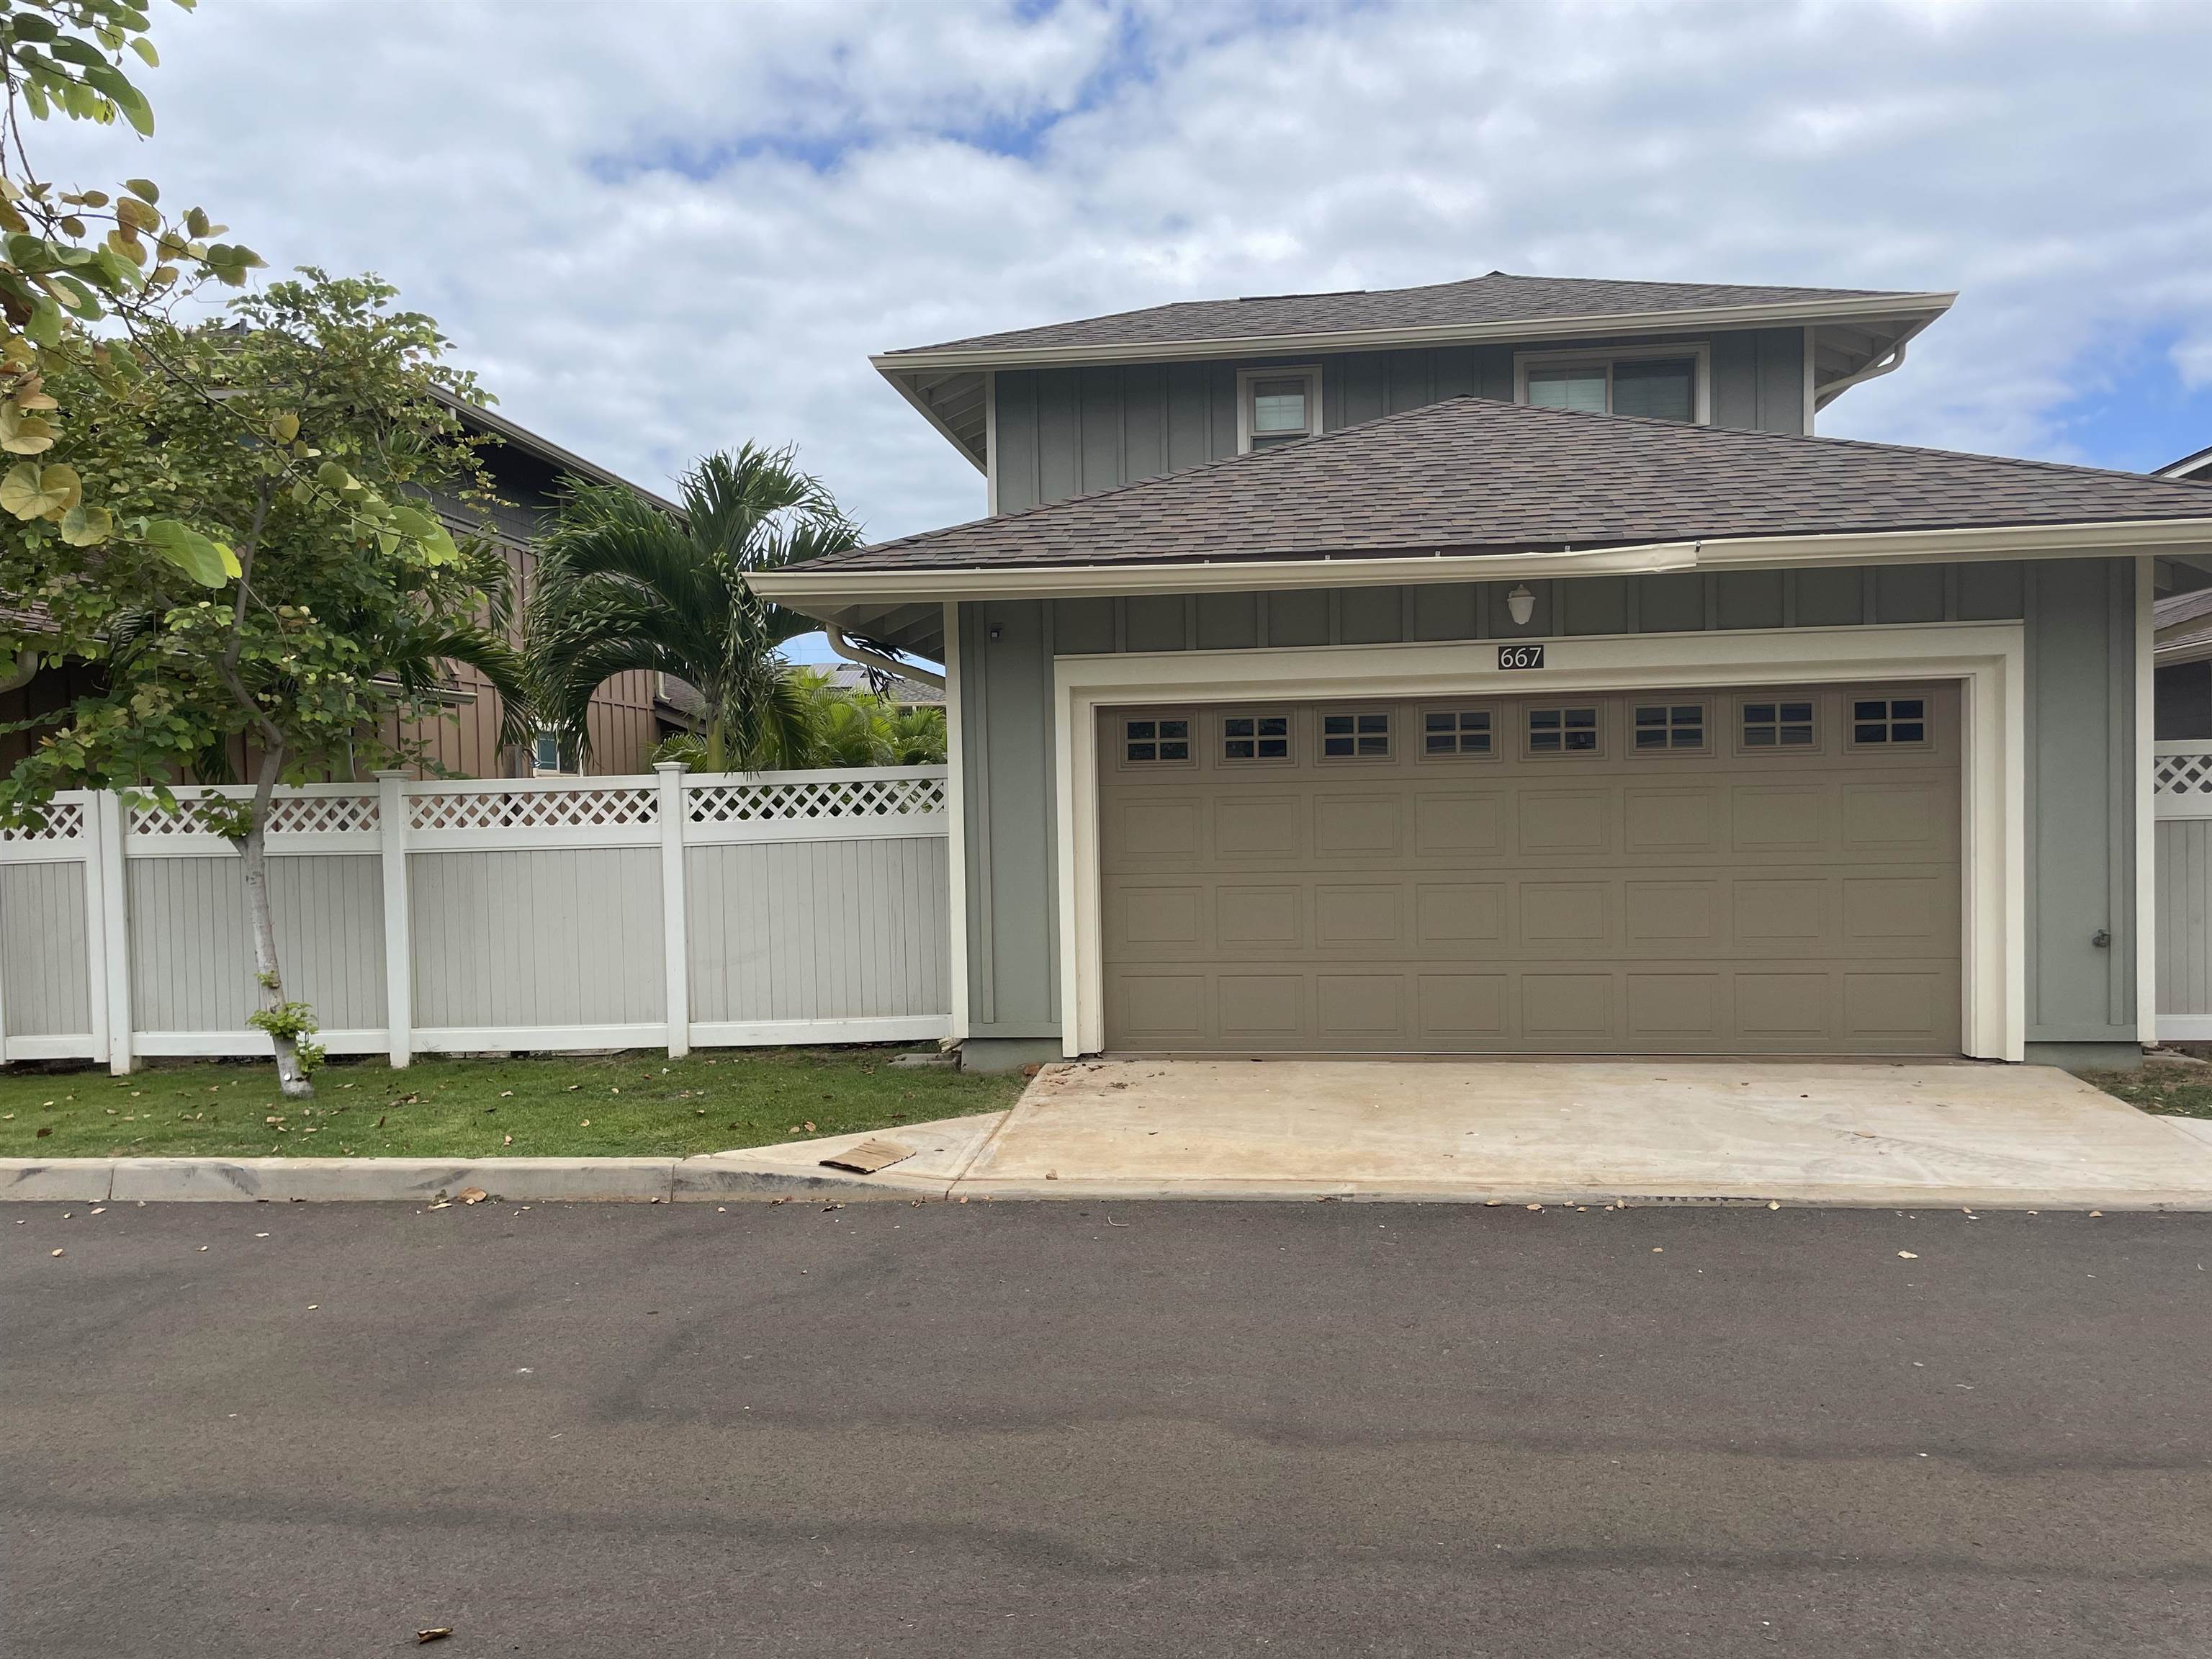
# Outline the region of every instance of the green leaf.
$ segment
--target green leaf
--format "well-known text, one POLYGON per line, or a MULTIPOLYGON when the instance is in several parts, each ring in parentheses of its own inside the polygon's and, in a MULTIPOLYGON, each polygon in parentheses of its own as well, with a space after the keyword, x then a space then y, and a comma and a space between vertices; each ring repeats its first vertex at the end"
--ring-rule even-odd
POLYGON ((155 184, 149 180, 136 178, 125 180, 125 188, 149 205, 157 204, 159 200, 159 190, 155 184))
POLYGON ((64 542, 74 546, 94 545, 106 539, 112 532, 112 520, 106 509, 96 507, 87 507, 80 503, 68 509, 58 524, 64 542))
POLYGON ((208 587, 219 587, 241 573, 236 555, 228 546, 214 542, 176 520, 163 520, 149 522, 145 532, 148 544, 193 580, 208 587))
POLYGON ((30 318, 24 325, 24 333, 36 345, 48 349, 58 346, 62 331, 62 313, 60 307, 49 297, 41 296, 30 318))
POLYGON ((25 462, 12 468, 0 481, 0 508, 23 520, 62 517, 81 495, 81 482, 74 470, 62 465, 41 468, 25 462))
POLYGON ((37 454, 52 447, 55 433, 51 424, 40 416, 23 414, 11 404, 0 404, 0 450, 19 454, 37 454))
POLYGON ((130 40, 130 46, 143 62, 150 67, 159 67, 158 55, 152 43, 143 35, 130 40))

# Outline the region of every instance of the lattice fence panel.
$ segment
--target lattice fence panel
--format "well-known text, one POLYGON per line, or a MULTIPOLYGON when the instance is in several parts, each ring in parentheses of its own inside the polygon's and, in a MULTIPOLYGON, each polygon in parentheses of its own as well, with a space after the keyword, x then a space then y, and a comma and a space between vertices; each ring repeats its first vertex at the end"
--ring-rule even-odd
POLYGON ((713 824, 911 817, 943 812, 946 798, 945 779, 939 777, 765 783, 701 787, 689 792, 688 819, 695 823, 713 824))
MULTIPOLYGON (((270 834, 289 835, 374 832, 380 829, 379 801, 374 794, 292 796, 279 794, 272 802, 268 828, 270 834)), ((223 809, 243 796, 179 797, 173 812, 155 802, 132 809, 131 828, 133 836, 153 837, 222 834, 228 819, 223 809)))
POLYGON ((409 827, 421 830, 453 830, 516 829, 599 829, 654 825, 658 821, 658 790, 652 787, 504 792, 464 792, 416 793, 409 797, 409 827))
POLYGON ((2184 797, 2212 795, 2212 753, 2167 754, 2157 757, 2154 774, 2154 793, 2184 797))
POLYGON ((58 802, 49 806, 45 824, 41 828, 0 830, 0 842, 40 843, 75 840, 86 834, 85 810, 82 805, 75 802, 58 802))

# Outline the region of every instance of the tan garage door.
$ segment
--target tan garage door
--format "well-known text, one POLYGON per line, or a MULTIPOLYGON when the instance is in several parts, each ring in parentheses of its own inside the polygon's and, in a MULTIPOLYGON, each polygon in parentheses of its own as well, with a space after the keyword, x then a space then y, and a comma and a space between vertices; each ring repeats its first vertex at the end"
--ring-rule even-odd
POLYGON ((1137 1052, 1443 1052, 1953 1054, 1960 1049, 1961 883, 1957 686, 1942 684, 1108 709, 1100 717, 1104 1005, 1108 1047, 1137 1052))

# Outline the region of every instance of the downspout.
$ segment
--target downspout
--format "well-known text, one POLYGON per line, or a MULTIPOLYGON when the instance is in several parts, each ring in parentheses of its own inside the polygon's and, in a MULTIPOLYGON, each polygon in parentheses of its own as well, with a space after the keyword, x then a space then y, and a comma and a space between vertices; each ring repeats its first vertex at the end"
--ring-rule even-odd
POLYGON ((25 687, 35 675, 40 666, 40 658, 35 651, 27 648, 18 653, 12 671, 0 679, 0 695, 25 687))
POLYGON ((824 633, 832 653, 845 661, 882 673, 944 691, 947 684, 943 675, 903 663, 850 643, 837 626, 825 624, 824 633))

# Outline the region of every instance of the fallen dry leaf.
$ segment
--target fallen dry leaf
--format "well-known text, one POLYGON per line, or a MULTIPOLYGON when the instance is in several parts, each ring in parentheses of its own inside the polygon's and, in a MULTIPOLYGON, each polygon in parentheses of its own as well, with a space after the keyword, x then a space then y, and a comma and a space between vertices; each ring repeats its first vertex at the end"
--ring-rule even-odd
POLYGON ((1915 1260, 1919 1259, 1915 1253, 1905 1250, 1900 1250, 1896 1253, 1900 1259, 1908 1260, 1915 1260))
POLYGON ((455 1195, 459 1202, 465 1206, 472 1206, 484 1201, 489 1195, 486 1190, 481 1188, 471 1186, 462 1190, 455 1195))
POLYGON ((52 1126, 42 1126, 36 1130, 34 1138, 46 1138, 52 1133, 52 1126))
POLYGON ((51 1253, 52 1256, 57 1258, 62 1257, 64 1254, 64 1249, 57 1247, 51 1253))
POLYGON ((453 1626, 438 1626, 416 1631, 416 1637, 419 1645, 448 1638, 455 1633, 453 1626))
POLYGON ((815 1133, 817 1126, 811 1121, 805 1121, 803 1126, 805 1130, 809 1133, 815 1133))

